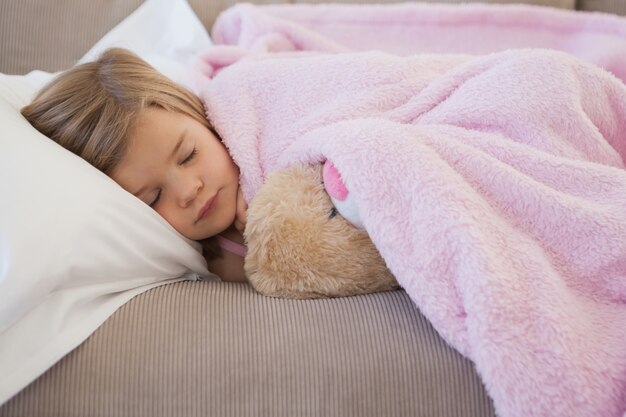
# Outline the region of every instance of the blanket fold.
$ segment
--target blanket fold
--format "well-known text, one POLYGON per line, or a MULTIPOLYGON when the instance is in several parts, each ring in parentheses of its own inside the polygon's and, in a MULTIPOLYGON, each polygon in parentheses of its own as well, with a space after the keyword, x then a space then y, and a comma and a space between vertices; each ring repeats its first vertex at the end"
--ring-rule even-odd
POLYGON ((623 58, 626 54, 626 27, 623 17, 600 13, 576 12, 522 4, 497 5, 477 4, 436 4, 408 3, 368 5, 324 4, 274 5, 258 6, 243 3, 228 9, 219 16, 212 30, 212 39, 218 44, 235 46, 251 51, 272 52, 302 50, 333 52, 358 51, 376 49, 400 55, 409 55, 417 53, 454 53, 483 54, 515 48, 549 48, 570 53, 595 64, 626 80, 626 65, 623 58))
MULTIPOLYGON (((517 49, 480 56, 423 54, 404 57, 380 52, 292 52, 240 55, 236 64, 222 67, 201 91, 209 117, 240 169, 244 197, 250 201, 270 173, 297 164, 314 164, 330 159, 350 186, 365 227, 398 282, 446 341, 475 363, 500 416, 622 416, 626 409, 626 173, 626 86, 614 75, 565 53, 541 49, 517 49)), ((209 66, 220 50, 203 56, 209 66)), ((263 19, 260 26, 273 24, 263 19)))

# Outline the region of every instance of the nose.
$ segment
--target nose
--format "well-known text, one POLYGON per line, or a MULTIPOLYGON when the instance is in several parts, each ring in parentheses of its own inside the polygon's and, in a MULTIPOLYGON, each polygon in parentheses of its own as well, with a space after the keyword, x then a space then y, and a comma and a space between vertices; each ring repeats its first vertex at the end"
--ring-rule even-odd
POLYGON ((203 185, 202 181, 199 177, 189 173, 179 172, 172 180, 172 193, 175 197, 178 205, 183 208, 188 207, 197 197, 203 185))

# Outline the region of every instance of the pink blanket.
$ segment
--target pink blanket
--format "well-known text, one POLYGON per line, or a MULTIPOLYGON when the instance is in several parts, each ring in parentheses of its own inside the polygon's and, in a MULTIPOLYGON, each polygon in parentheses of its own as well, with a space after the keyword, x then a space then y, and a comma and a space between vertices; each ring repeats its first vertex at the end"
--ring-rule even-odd
POLYGON ((237 46, 229 52, 222 51, 211 58, 211 64, 219 66, 229 64, 238 54, 236 50, 274 52, 290 50, 313 50, 329 52, 339 52, 376 49, 400 55, 420 53, 455 53, 482 54, 514 48, 549 48, 571 53, 610 71, 626 81, 626 19, 609 14, 576 12, 526 5, 490 5, 476 4, 454 5, 419 3, 407 3, 393 5, 327 5, 255 6, 247 4, 232 7, 220 15, 212 31, 212 38, 218 44, 237 46))
MULTIPOLYGON (((201 89, 209 116, 241 170, 241 180, 246 199, 250 200, 270 173, 294 164, 332 160, 355 197, 366 230, 402 286, 446 341, 475 363, 500 417, 552 416, 622 416, 626 409, 626 86, 614 75, 564 53, 546 50, 513 50, 481 56, 427 54, 404 57, 378 52, 328 54, 308 52, 257 54, 249 52, 260 38, 268 50, 297 49, 313 43, 322 50, 335 42, 311 30, 274 17, 291 9, 272 8, 273 17, 248 6, 231 11, 217 25, 214 34, 247 33, 243 46, 218 48, 204 55, 203 70, 210 75, 230 62, 241 61, 222 70, 201 89), (288 22, 290 31, 302 30, 297 41, 267 35, 288 22), (258 14, 244 23, 242 13, 258 14)), ((527 8, 528 13, 544 13, 543 9, 527 8)), ((546 16, 566 16, 547 9, 546 16)), ((468 13, 486 9, 467 7, 468 13)), ((235 42, 222 34, 217 39, 235 42)))

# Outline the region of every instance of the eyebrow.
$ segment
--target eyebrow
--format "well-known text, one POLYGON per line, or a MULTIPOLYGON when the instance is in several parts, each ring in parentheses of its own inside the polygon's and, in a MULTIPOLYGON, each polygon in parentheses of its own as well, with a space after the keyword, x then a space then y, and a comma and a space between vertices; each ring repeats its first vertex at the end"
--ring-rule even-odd
MULTIPOLYGON (((187 130, 185 129, 180 136, 177 143, 173 149, 167 161, 171 160, 175 157, 183 142, 187 133, 187 130)), ((148 186, 144 186, 134 193, 132 194, 137 197, 148 188, 148 186)))
POLYGON ((186 128, 181 134, 177 143, 173 150, 168 159, 169 160, 173 159, 176 155, 184 140, 187 132, 186 128))

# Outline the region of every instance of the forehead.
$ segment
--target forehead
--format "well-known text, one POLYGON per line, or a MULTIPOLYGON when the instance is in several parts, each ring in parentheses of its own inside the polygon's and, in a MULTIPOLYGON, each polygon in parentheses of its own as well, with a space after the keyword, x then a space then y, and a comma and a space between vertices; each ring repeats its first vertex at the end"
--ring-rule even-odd
POLYGON ((167 111, 159 108, 150 108, 142 110, 129 137, 128 147, 123 158, 112 172, 111 177, 124 188, 132 192, 145 185, 146 182, 160 175, 166 167, 172 152, 185 130, 185 115, 171 111, 167 111))
POLYGON ((130 157, 136 156, 137 152, 131 152, 134 150, 141 149, 146 152, 153 150, 158 150, 161 146, 166 146, 178 140, 177 134, 184 125, 186 116, 176 112, 152 107, 142 110, 139 114, 134 127, 129 137, 129 151, 130 157))

